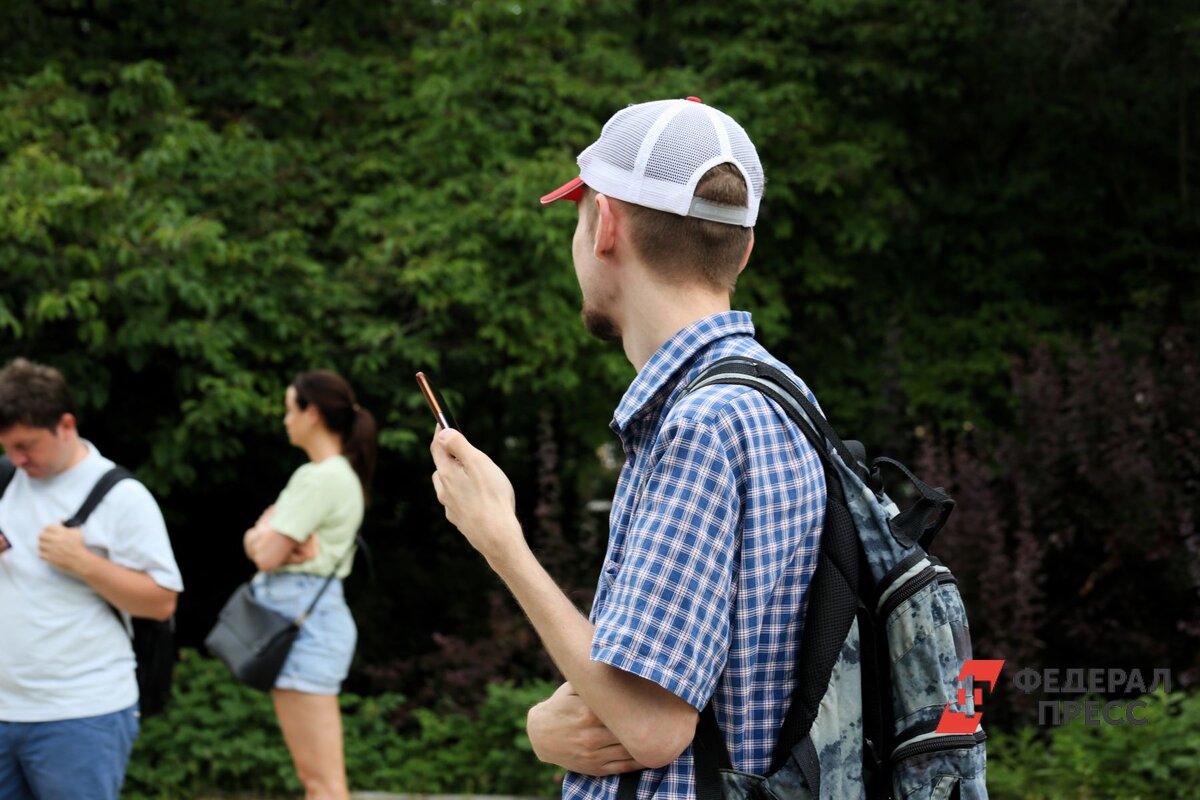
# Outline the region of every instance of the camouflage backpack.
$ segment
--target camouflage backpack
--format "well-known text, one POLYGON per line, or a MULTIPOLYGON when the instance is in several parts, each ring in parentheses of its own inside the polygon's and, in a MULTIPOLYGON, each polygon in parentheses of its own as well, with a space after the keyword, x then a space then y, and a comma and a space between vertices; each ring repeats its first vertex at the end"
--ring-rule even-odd
MULTIPOLYGON (((887 798, 910 800, 986 800, 984 731, 975 723, 971 692, 960 695, 959 678, 965 661, 972 658, 966 613, 953 575, 926 550, 953 508, 955 502, 940 489, 930 488, 895 460, 877 457, 868 468, 862 444, 841 441, 820 413, 787 375, 761 362, 735 357, 716 361, 685 389, 687 393, 715 383, 747 385, 768 395, 795 422, 819 454, 824 467, 828 496, 817 568, 812 577, 796 672, 797 681, 766 777, 733 771, 711 704, 702 711, 693 748, 698 800, 847 800, 887 798), (879 466, 896 466, 920 496, 902 513, 884 492, 879 466), (937 732, 944 709, 959 707, 960 696, 965 704, 956 717, 968 721, 970 733, 937 732)), ((621 777, 618 800, 635 798, 638 772, 621 777)))

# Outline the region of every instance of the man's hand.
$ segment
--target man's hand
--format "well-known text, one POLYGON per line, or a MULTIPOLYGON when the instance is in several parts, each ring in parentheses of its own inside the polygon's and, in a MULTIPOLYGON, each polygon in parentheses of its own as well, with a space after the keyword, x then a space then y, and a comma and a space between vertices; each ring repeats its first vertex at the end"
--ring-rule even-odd
POLYGON ((455 430, 440 430, 435 436, 430 448, 437 469, 431 478, 437 497, 446 509, 446 517, 488 561, 495 565, 495 559, 512 552, 514 547, 526 546, 515 513, 515 498, 512 486, 506 476, 487 455, 473 447, 461 433, 455 430))
POLYGON ((583 701, 568 682, 559 687, 551 697, 531 708, 527 716, 527 731, 536 756, 542 761, 560 766, 572 772, 593 776, 605 776, 643 769, 642 765, 635 761, 612 733, 583 701))
POLYGON ((38 545, 39 556, 52 566, 62 571, 82 576, 94 563, 100 557, 88 550, 84 543, 82 530, 78 528, 69 528, 59 524, 52 524, 45 527, 39 534, 38 545))
POLYGON ((654 682, 590 659, 589 653, 596 629, 572 603, 539 563, 525 541, 515 514, 513 488, 504 473, 483 453, 472 447, 462 434, 451 429, 437 432, 430 447, 437 468, 432 480, 439 500, 445 506, 447 518, 487 560, 525 611, 551 657, 572 687, 577 687, 579 698, 570 699, 576 688, 562 688, 530 720, 531 739, 534 740, 539 756, 576 770, 609 770, 611 772, 636 769, 640 764, 652 768, 667 766, 692 743, 699 714, 687 702, 654 682), (597 732, 592 716, 604 721, 597 732), (577 736, 585 728, 592 731, 582 740, 577 736))
POLYGON ((110 604, 123 611, 137 617, 165 620, 175 613, 178 592, 159 586, 149 574, 121 566, 91 551, 85 546, 81 529, 57 525, 47 525, 39 534, 38 543, 39 556, 53 567, 78 576, 110 604))

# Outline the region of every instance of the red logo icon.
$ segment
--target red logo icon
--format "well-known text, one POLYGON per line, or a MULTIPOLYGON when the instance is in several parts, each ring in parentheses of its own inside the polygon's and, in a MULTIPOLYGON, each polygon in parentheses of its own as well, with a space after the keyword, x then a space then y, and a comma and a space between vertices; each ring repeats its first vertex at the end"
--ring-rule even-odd
POLYGON ((1004 660, 966 660, 957 678, 958 688, 956 704, 947 703, 944 709, 935 732, 939 734, 973 734, 982 720, 982 706, 984 702, 984 692, 980 684, 987 684, 989 694, 995 688, 1004 660), (957 705, 959 710, 952 709, 952 705, 957 705), (971 702, 967 703, 969 690, 971 702))

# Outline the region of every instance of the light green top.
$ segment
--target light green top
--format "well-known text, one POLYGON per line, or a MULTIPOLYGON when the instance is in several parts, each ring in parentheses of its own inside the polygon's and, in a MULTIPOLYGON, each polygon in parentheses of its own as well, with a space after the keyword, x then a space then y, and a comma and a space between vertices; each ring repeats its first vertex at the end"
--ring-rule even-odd
MULTIPOLYGON (((319 539, 318 556, 301 564, 282 566, 278 571, 325 575, 331 574, 339 561, 353 545, 364 515, 364 495, 359 478, 345 457, 337 455, 316 463, 305 464, 296 470, 277 499, 270 526, 280 533, 298 541, 304 541, 314 531, 319 539)), ((347 559, 338 572, 338 577, 346 577, 351 571, 351 559, 347 559)))

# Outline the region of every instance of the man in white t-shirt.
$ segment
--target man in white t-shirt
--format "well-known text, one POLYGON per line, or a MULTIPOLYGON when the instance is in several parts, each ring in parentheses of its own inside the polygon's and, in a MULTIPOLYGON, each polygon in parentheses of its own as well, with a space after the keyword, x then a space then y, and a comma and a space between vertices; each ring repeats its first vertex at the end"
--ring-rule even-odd
POLYGON ((0 501, 0 610, 0 800, 117 799, 138 727, 136 667, 128 633, 112 607, 132 616, 164 620, 173 615, 182 583, 160 510, 148 490, 136 480, 119 481, 79 529, 60 524, 75 514, 97 481, 114 464, 80 436, 67 384, 58 370, 17 358, 0 370, 0 445, 17 470, 0 501))

